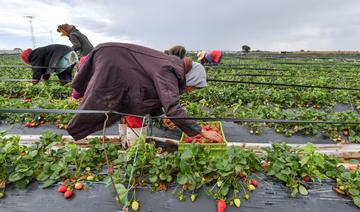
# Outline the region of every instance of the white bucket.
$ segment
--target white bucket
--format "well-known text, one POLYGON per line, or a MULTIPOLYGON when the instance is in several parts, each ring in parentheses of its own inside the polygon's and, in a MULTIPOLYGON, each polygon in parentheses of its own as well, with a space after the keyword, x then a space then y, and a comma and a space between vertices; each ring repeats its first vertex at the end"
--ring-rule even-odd
POLYGON ((122 124, 120 123, 118 127, 119 127, 119 138, 121 142, 122 147, 125 148, 126 148, 126 134, 127 126, 126 124, 122 124))
POLYGON ((125 124, 119 124, 119 137, 121 141, 121 143, 124 148, 133 146, 135 142, 138 137, 137 135, 141 136, 140 135, 141 130, 142 128, 142 135, 145 136, 147 135, 147 127, 139 128, 130 128, 125 124))

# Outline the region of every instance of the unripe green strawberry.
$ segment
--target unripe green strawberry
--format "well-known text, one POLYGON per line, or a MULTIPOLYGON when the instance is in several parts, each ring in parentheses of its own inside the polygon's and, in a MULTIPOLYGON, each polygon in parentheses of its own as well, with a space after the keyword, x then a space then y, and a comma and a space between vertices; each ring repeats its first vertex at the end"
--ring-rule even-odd
POLYGON ((252 185, 248 185, 247 189, 250 191, 252 191, 256 189, 256 187, 255 186, 251 184, 252 185))
POLYGON ((197 196, 197 194, 196 193, 192 193, 190 197, 191 201, 194 202, 196 200, 197 196))
POLYGON ((239 198, 235 198, 234 201, 235 206, 238 208, 239 208, 241 204, 241 200, 239 198))
POLYGON ((178 197, 179 201, 184 201, 185 199, 185 197, 183 193, 181 193, 181 195, 180 193, 178 197))
POLYGON ((135 200, 134 200, 131 205, 132 210, 137 211, 138 211, 139 207, 139 202, 135 200))

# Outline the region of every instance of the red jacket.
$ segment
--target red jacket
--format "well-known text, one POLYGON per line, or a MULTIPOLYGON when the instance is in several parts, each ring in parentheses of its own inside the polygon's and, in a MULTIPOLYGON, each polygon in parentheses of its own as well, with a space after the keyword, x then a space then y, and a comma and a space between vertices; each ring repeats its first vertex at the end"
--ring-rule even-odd
POLYGON ((210 53, 211 56, 213 61, 211 62, 220 63, 221 61, 222 52, 219 50, 212 50, 210 53))

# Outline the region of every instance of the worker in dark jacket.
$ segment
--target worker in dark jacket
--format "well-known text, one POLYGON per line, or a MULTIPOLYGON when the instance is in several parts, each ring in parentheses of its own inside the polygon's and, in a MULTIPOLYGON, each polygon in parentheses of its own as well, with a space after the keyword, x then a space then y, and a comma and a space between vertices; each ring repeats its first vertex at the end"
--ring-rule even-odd
POLYGON ((51 73, 55 72, 57 75, 61 84, 65 84, 72 80, 72 71, 78 60, 77 54, 68 46, 58 44, 54 44, 34 49, 29 48, 21 53, 21 57, 24 62, 28 64, 33 66, 32 71, 32 80, 33 84, 37 84, 41 79, 48 80, 51 73))
POLYGON ((182 59, 185 57, 186 51, 185 47, 181 46, 182 45, 178 45, 176 46, 175 46, 169 49, 164 51, 165 54, 178 56, 181 60, 182 59))
MULTIPOLYGON (((167 55, 159 51, 133 44, 117 43, 105 43, 97 46, 89 55, 87 59, 74 79, 72 83, 74 89, 84 97, 80 106, 80 110, 109 110, 143 116, 158 111, 162 106, 167 117, 172 117, 187 118, 186 111, 179 105, 180 95, 187 89, 206 87, 206 73, 203 68, 201 73, 197 73, 197 70, 192 69, 192 63, 191 58, 186 57, 182 60, 175 56, 167 55)), ((102 129, 105 119, 104 114, 76 114, 71 121, 67 129, 70 135, 76 140, 84 138, 92 133, 102 129)), ((222 139, 219 133, 204 130, 192 120, 180 119, 171 119, 183 132, 190 136, 201 134, 206 138, 221 142, 222 139)), ((108 126, 120 120, 121 116, 114 114, 109 114, 108 126)))
POLYGON ((85 56, 94 48, 87 37, 77 29, 76 28, 74 25, 70 25, 66 23, 58 26, 57 31, 61 33, 61 36, 67 36, 73 45, 72 47, 74 51, 79 52, 81 57, 85 56))

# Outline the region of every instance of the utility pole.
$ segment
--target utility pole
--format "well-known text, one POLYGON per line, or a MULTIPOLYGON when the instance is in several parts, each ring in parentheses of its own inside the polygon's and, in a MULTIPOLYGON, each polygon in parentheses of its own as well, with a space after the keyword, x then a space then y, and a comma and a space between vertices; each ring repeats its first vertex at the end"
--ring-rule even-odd
POLYGON ((29 19, 30 27, 31 36, 32 40, 33 47, 35 50, 36 46, 36 43, 34 33, 32 22, 32 19, 36 17, 33 16, 25 16, 23 17, 29 19))

